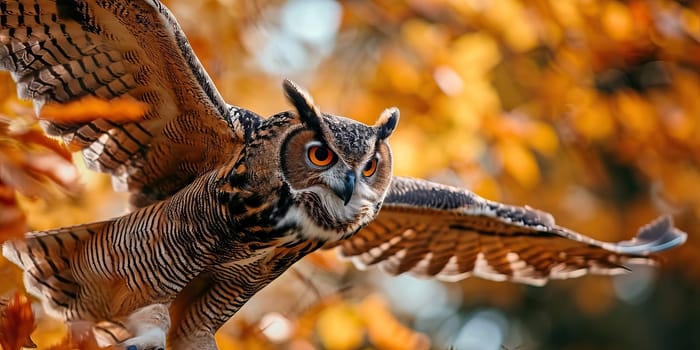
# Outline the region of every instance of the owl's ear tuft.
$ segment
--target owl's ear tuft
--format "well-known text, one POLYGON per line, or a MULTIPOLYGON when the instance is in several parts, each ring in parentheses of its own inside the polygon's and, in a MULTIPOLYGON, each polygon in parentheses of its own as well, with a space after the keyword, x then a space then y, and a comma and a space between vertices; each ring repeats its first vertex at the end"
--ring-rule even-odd
POLYGON ((290 80, 285 79, 283 83, 283 87, 287 98, 295 107, 299 115, 302 122, 312 128, 319 129, 321 122, 321 114, 318 108, 314 103, 312 98, 309 93, 290 80))
POLYGON ((383 140, 387 138, 392 134, 396 127, 399 120, 400 114, 398 108, 392 107, 383 111, 374 126, 378 129, 378 139, 383 140))

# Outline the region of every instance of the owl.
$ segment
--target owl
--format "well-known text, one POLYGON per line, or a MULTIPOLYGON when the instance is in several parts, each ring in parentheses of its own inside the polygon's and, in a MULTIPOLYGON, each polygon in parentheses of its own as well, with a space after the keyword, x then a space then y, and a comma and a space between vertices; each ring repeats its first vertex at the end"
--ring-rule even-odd
POLYGON ((627 261, 653 262, 649 254, 681 245, 687 235, 672 226, 671 218, 663 217, 640 229, 632 240, 615 243, 601 242, 555 224, 551 215, 537 210, 489 201, 466 190, 417 179, 393 176, 389 141, 400 117, 397 108, 387 108, 372 126, 320 111, 308 93, 288 80, 282 88, 294 109, 264 118, 251 111, 225 102, 201 65, 171 12, 156 0, 21 0, 0 2, 0 68, 11 73, 20 97, 32 100, 39 116, 44 106, 68 104, 88 98, 107 100, 129 98, 148 106, 142 119, 117 121, 99 116, 83 122, 41 122, 47 133, 61 138, 72 149, 80 149, 88 168, 112 175, 115 189, 129 192, 133 211, 124 216, 104 221, 26 234, 24 239, 5 242, 2 254, 24 270, 24 284, 50 314, 65 321, 90 321, 99 335, 121 349, 217 349, 213 334, 251 297, 304 256, 318 249, 335 249, 362 269, 375 264, 390 274, 410 273, 454 282, 473 275, 493 280, 541 285, 550 279, 566 279, 590 273, 612 274, 624 271, 627 261))

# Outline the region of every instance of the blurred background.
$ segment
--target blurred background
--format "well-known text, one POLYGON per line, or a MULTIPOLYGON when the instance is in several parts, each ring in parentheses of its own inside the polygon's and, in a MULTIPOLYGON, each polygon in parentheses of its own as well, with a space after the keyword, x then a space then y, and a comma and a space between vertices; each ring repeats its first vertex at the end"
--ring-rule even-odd
MULTIPOLYGON (((361 272, 335 258, 334 252, 319 252, 304 260, 253 299, 216 335, 222 350, 235 349, 700 349, 700 106, 700 6, 691 1, 615 0, 410 0, 406 1, 262 0, 165 1, 179 21, 199 57, 227 101, 266 116, 289 108, 280 89, 282 78, 290 78, 309 89, 322 110, 372 124, 384 108, 395 105, 401 109, 401 123, 391 139, 396 174, 422 177, 467 188, 489 199, 551 211, 560 224, 602 240, 615 241, 631 238, 638 227, 665 213, 673 216, 677 226, 690 234, 686 245, 662 255, 659 268, 632 266, 632 273, 616 277, 591 276, 534 287, 472 279, 450 284, 404 276, 390 278, 375 270, 361 272)), ((126 209, 126 195, 113 193, 108 177, 81 170, 82 190, 45 187, 40 194, 18 195, 0 183, 4 237, 24 228, 43 229, 121 215, 126 209)), ((13 81, 4 73, 0 78, 0 117, 18 124, 33 124, 31 104, 16 99, 13 81)), ((63 324, 45 316, 35 307, 38 327, 33 337, 41 349, 61 342, 67 334, 63 324)), ((22 287, 19 271, 0 259, 0 276, 11 283, 0 284, 0 296, 22 287)), ((20 146, 27 162, 38 148, 30 137, 20 146)), ((0 139, 0 148, 9 148, 7 139, 0 139)))

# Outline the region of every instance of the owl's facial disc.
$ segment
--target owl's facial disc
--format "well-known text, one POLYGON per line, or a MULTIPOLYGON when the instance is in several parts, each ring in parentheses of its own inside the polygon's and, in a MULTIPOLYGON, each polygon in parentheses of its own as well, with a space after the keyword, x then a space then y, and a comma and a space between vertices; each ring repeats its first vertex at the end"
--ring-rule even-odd
POLYGON ((396 127, 399 117, 399 110, 391 107, 382 113, 375 124, 371 126, 343 117, 321 113, 309 94, 290 81, 285 81, 284 86, 286 95, 295 108, 297 119, 281 144, 280 161, 285 182, 289 185, 295 205, 281 221, 280 225, 296 225, 305 236, 320 237, 327 240, 337 240, 352 234, 371 221, 377 214, 391 182, 391 153, 387 140, 396 127))
POLYGON ((289 184, 292 196, 297 205, 280 223, 286 225, 292 223, 299 226, 306 235, 332 240, 340 239, 354 232, 367 223, 376 215, 388 184, 391 169, 388 145, 384 142, 376 143, 372 133, 373 127, 363 126, 371 138, 367 140, 359 140, 362 147, 339 146, 336 138, 324 137, 314 130, 300 126, 296 131, 292 131, 281 145, 280 159, 285 181, 289 184))
MULTIPOLYGON (((312 170, 324 171, 334 166, 338 159, 337 155, 320 141, 313 140, 307 143, 305 147, 306 151, 306 162, 312 170)), ((353 194, 356 181, 356 176, 355 172, 351 170, 347 170, 341 177, 341 181, 331 177, 330 181, 324 181, 327 186, 343 201, 344 205, 348 204, 353 194)), ((320 178, 328 180, 326 175, 320 178)))

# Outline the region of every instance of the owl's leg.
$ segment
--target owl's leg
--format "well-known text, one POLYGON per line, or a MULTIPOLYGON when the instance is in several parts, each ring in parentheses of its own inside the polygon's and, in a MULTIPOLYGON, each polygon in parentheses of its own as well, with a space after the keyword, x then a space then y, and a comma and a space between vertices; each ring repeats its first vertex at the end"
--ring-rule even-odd
POLYGON ((160 350, 165 349, 166 335, 170 326, 170 319, 168 306, 164 304, 154 304, 138 309, 118 322, 132 336, 109 348, 115 350, 160 350))
POLYGON ((171 313, 173 318, 171 331, 168 335, 168 349, 179 350, 193 349, 212 350, 218 349, 215 341, 214 334, 255 292, 258 288, 242 287, 239 281, 227 280, 218 280, 211 275, 203 277, 199 276, 195 282, 187 287, 183 292, 173 303, 171 307, 171 313))

